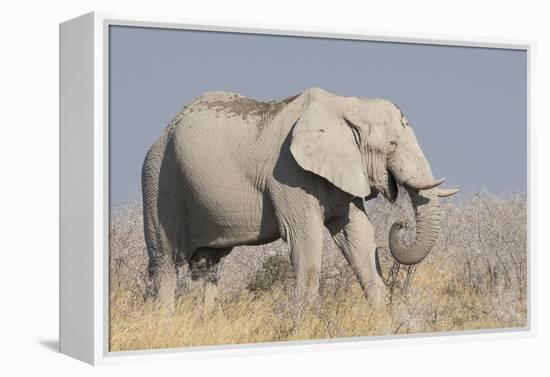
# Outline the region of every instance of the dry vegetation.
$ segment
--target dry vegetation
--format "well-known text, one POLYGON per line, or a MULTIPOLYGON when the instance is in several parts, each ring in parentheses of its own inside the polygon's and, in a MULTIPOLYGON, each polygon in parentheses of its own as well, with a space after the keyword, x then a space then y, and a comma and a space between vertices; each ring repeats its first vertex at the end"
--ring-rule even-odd
POLYGON ((436 247, 424 262, 409 268, 394 263, 387 248, 387 235, 391 223, 405 214, 412 218, 412 209, 402 196, 394 206, 380 198, 368 206, 369 215, 377 230, 382 269, 388 292, 388 305, 383 312, 373 312, 364 298, 353 274, 327 233, 321 281, 321 297, 318 303, 299 315, 291 298, 292 276, 286 244, 280 241, 265 246, 236 248, 223 262, 219 306, 212 314, 204 317, 201 308, 202 287, 181 275, 176 315, 158 312, 145 297, 147 257, 143 238, 140 205, 112 210, 110 234, 110 351, 224 344, 247 343, 393 334, 418 333, 478 329, 523 327, 527 325, 527 211, 525 195, 486 196, 477 194, 464 199, 454 199, 443 203, 443 228, 436 247))

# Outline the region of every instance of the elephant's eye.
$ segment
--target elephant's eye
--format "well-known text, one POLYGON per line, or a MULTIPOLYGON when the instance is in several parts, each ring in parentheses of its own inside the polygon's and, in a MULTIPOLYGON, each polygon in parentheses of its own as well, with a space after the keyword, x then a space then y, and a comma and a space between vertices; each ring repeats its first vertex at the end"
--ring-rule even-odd
POLYGON ((397 143, 394 141, 390 141, 389 152, 394 152, 397 147, 397 143))

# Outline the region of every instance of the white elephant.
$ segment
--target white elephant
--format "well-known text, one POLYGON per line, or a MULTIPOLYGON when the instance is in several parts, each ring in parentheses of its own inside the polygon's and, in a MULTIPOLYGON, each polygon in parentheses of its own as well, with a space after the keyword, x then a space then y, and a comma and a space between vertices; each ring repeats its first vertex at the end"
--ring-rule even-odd
POLYGON ((377 305, 382 301, 385 288, 378 269, 374 230, 363 207, 363 199, 382 194, 390 201, 395 201, 398 183, 408 190, 416 215, 416 240, 408 247, 401 242, 400 231, 405 223, 395 222, 390 231, 390 250, 395 259, 404 264, 416 264, 429 253, 435 243, 440 225, 439 196, 449 196, 458 191, 435 188, 443 181, 434 179, 429 165, 406 118, 395 104, 386 100, 339 96, 315 87, 302 93, 279 101, 259 102, 233 93, 208 91, 178 113, 146 155, 142 170, 142 186, 145 236, 149 258, 149 273, 152 278, 155 296, 173 310, 177 265, 189 264, 193 279, 204 279, 213 300, 218 282, 218 263, 234 246, 265 244, 281 238, 289 244, 292 264, 296 275, 296 291, 299 297, 310 300, 318 294, 323 242, 323 227, 327 228, 356 275, 367 299, 377 305))

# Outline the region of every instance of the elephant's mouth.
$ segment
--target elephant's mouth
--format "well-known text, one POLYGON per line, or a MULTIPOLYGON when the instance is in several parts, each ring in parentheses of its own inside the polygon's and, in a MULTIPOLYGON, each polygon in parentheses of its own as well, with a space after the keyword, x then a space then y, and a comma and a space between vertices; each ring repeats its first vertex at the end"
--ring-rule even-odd
POLYGON ((387 170, 387 181, 385 185, 381 191, 383 195, 386 199, 392 203, 394 203, 397 197, 398 193, 398 189, 397 182, 391 171, 387 170))
POLYGON ((371 188, 371 194, 363 199, 366 201, 376 198, 381 193, 386 199, 392 203, 394 203, 397 197, 398 193, 398 189, 397 182, 395 178, 391 172, 387 169, 385 176, 385 180, 384 184, 379 187, 376 186, 371 188))

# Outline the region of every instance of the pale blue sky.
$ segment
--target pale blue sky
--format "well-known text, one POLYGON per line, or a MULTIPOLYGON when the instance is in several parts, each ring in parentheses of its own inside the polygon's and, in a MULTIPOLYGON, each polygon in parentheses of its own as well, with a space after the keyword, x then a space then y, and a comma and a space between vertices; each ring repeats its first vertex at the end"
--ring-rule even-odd
POLYGON ((115 26, 110 29, 110 173, 111 199, 113 203, 122 203, 139 198, 140 170, 146 151, 177 112, 189 101, 208 90, 232 91, 259 100, 272 100, 299 93, 310 87, 320 87, 335 93, 349 96, 386 98, 398 104, 409 120, 436 176, 445 176, 449 185, 457 186, 467 192, 486 187, 490 192, 511 191, 526 192, 527 180, 527 56, 524 50, 495 49, 277 36, 115 26))

